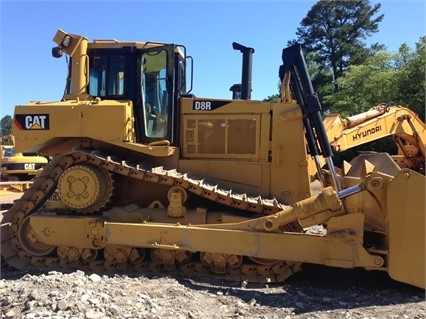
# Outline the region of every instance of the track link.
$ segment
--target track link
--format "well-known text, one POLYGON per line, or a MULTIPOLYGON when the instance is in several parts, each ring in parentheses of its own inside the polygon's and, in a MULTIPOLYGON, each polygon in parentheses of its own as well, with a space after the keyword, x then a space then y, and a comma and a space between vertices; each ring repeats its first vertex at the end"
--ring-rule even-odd
POLYGON ((275 199, 265 199, 261 197, 251 197, 244 194, 238 194, 189 175, 180 173, 175 170, 166 170, 160 166, 154 167, 150 164, 137 164, 114 157, 79 150, 56 156, 43 171, 31 186, 3 217, 2 225, 9 225, 2 228, 2 255, 8 264, 17 269, 31 268, 31 266, 57 268, 88 268, 95 271, 120 271, 144 273, 179 273, 196 274, 218 277, 229 280, 245 280, 251 282, 279 282, 284 280, 299 269, 300 264, 282 261, 271 264, 247 262, 233 266, 229 266, 224 269, 212 269, 212 267, 200 262, 187 262, 179 265, 140 261, 109 262, 104 259, 85 261, 80 260, 72 262, 61 259, 58 255, 48 256, 33 256, 24 249, 18 238, 18 233, 21 225, 26 218, 37 211, 49 198, 55 191, 59 178, 63 171, 74 165, 88 164, 103 168, 109 172, 148 182, 182 187, 188 191, 209 200, 226 206, 260 214, 272 214, 281 210, 285 207, 275 199))

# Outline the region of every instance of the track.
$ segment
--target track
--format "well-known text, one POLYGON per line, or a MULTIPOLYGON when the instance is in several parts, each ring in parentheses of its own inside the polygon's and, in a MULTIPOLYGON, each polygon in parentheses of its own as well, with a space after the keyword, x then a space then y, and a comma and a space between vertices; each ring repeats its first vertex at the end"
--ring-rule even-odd
MULTIPOLYGON (((278 282, 283 281, 299 269, 300 263, 288 263, 284 261, 265 261, 254 260, 241 256, 218 256, 226 259, 226 265, 218 267, 202 261, 203 252, 183 252, 175 255, 171 262, 164 262, 164 255, 171 252, 163 249, 142 250, 138 248, 131 248, 127 257, 119 259, 115 258, 108 258, 108 253, 118 250, 114 247, 108 247, 108 251, 101 252, 97 251, 92 255, 71 260, 61 252, 69 247, 59 247, 45 255, 28 253, 28 249, 24 249, 22 236, 28 232, 25 222, 29 216, 37 212, 54 192, 61 174, 67 169, 73 166, 87 164, 102 168, 112 174, 116 174, 130 178, 157 184, 172 186, 178 186, 211 202, 221 204, 233 209, 237 209, 258 214, 271 214, 282 210, 285 206, 274 200, 257 197, 250 197, 245 194, 236 194, 231 191, 195 178, 187 174, 181 174, 175 170, 165 170, 161 167, 153 167, 149 164, 136 164, 114 157, 89 153, 82 151, 77 151, 66 154, 58 155, 43 171, 33 184, 3 217, 2 242, 2 255, 8 264, 17 269, 27 268, 32 266, 58 268, 86 268, 97 271, 119 271, 149 273, 181 273, 209 275, 231 280, 244 280, 252 282, 278 282)), ((296 226, 290 225, 291 231, 301 231, 296 226)), ((34 252, 39 249, 43 252, 44 247, 35 247, 34 252)))

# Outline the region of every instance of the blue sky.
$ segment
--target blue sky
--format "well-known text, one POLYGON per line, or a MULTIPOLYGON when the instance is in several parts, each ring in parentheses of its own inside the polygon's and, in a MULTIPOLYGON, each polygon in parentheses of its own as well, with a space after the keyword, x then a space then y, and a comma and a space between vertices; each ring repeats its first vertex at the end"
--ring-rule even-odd
MULTIPOLYGON (((0 0, 0 119, 5 115, 13 115, 14 106, 32 101, 55 101, 61 99, 65 84, 66 68, 65 58, 55 59, 51 56, 54 35, 59 28, 71 33, 83 35, 90 39, 115 39, 125 41, 152 41, 181 44, 187 47, 187 53, 194 58, 194 94, 199 97, 222 98, 231 98, 230 86, 241 81, 241 52, 232 50, 232 41, 255 49, 253 60, 252 99, 261 99, 278 92, 278 70, 281 63, 281 52, 289 40, 294 39, 297 27, 316 1, 309 0, 263 1, 246 0, 220 1, 156 1, 152 0, 128 1, 38 1, 0 0)), ((425 35, 426 7, 424 0, 375 1, 371 4, 382 3, 380 14, 386 15, 379 25, 379 32, 368 38, 367 44, 377 42, 385 45, 389 51, 396 52, 401 44, 407 43, 412 49, 421 36, 425 35)))

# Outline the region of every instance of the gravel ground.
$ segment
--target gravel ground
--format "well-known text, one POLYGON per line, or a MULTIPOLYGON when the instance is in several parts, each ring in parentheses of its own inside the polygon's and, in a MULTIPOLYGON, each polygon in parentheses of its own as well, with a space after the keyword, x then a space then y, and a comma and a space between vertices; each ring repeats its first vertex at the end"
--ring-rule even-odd
POLYGON ((115 274, 98 274, 79 270, 68 272, 48 271, 20 272, 3 266, 0 283, 1 318, 42 318, 46 319, 81 318, 145 318, 149 319, 172 318, 182 319, 187 318, 259 318, 263 319, 280 318, 286 319, 293 318, 358 318, 362 319, 385 318, 426 318, 425 290, 392 281, 384 272, 369 272, 362 270, 347 270, 308 265, 304 265, 302 270, 284 283, 271 285, 223 281, 211 278, 179 275, 175 276, 150 276, 115 274))
POLYGON ((2 263, 0 278, 0 317, 5 319, 26 318, 60 319, 123 318, 144 318, 148 319, 175 318, 179 319, 192 318, 220 319, 225 318, 246 319, 250 318, 269 319, 313 318, 326 319, 354 318, 364 319, 401 318, 426 319, 426 303, 424 290, 393 281, 385 272, 370 272, 363 270, 349 270, 310 265, 303 265, 302 270, 282 284, 269 285, 240 282, 228 282, 210 278, 183 275, 173 276, 147 276, 131 274, 105 274, 80 271, 18 271, 11 269, 2 263))

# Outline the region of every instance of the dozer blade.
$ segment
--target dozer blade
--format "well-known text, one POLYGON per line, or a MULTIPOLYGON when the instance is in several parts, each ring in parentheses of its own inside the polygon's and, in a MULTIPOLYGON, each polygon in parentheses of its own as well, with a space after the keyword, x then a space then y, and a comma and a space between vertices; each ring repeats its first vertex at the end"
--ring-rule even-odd
POLYGON ((393 279, 423 288, 425 288, 425 180, 424 176, 411 170, 404 169, 397 174, 389 186, 387 193, 387 205, 389 220, 389 251, 388 270, 389 274, 393 279))
POLYGON ((353 212, 362 209, 366 217, 366 222, 372 232, 382 232, 386 235, 383 243, 376 243, 378 247, 382 245, 386 247, 387 253, 386 270, 392 279, 425 289, 425 239, 425 225, 426 221, 425 198, 425 176, 411 169, 401 169, 389 155, 384 153, 373 153, 371 154, 362 154, 351 161, 346 180, 347 186, 357 183, 357 179, 367 174, 366 178, 372 181, 365 184, 370 194, 369 196, 361 195, 347 198, 346 205, 353 212))

